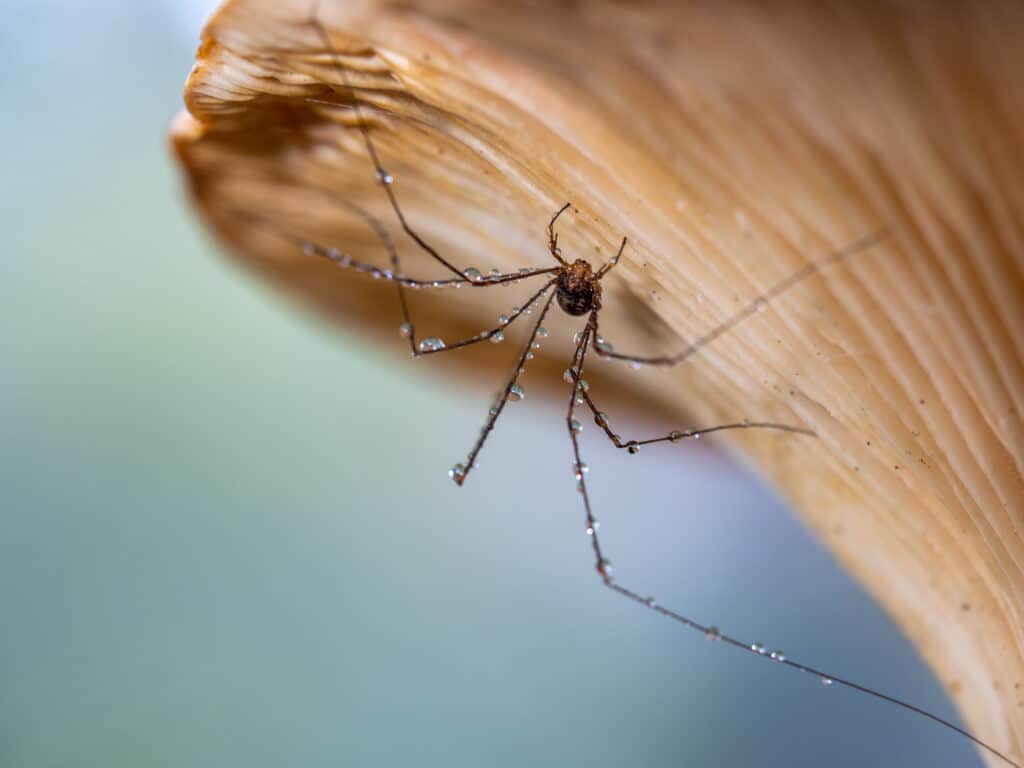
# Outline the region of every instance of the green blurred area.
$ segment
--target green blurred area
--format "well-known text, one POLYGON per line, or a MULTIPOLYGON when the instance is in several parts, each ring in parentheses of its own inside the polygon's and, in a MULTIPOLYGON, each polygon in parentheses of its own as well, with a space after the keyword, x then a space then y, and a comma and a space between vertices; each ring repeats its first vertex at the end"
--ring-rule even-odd
MULTIPOLYGON (((163 138, 196 46, 174 3, 1 2, 0 87, 4 101, 0 354, 0 767, 61 766, 757 766, 978 765, 969 746, 925 722, 706 642, 601 590, 592 571, 559 405, 528 400, 510 407, 477 472, 460 491, 444 475, 476 435, 488 403, 488 393, 458 386, 427 365, 399 365, 352 334, 330 332, 227 264, 189 210, 163 138)), ((603 536, 621 579, 698 619, 786 649, 789 654, 948 715, 951 707, 906 643, 762 487, 711 451, 684 445, 629 461, 609 451, 590 428, 583 433, 603 536)))

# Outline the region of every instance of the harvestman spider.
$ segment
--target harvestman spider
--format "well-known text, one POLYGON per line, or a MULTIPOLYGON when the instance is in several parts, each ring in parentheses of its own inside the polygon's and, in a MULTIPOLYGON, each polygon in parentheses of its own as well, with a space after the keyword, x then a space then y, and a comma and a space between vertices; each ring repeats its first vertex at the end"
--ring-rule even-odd
MULTIPOLYGON (((565 203, 547 224, 548 249, 556 264, 551 267, 485 275, 473 268, 459 269, 446 259, 413 228, 404 215, 393 188, 394 178, 384 169, 360 103, 326 31, 318 19, 318 2, 309 17, 352 103, 310 97, 306 101, 334 108, 351 108, 376 176, 405 235, 453 276, 435 281, 404 276, 396 246, 382 225, 357 205, 342 203, 370 224, 390 255, 390 271, 355 259, 335 248, 325 246, 274 228, 277 234, 312 255, 395 284, 403 319, 400 330, 415 357, 438 354, 486 341, 501 341, 507 327, 539 305, 540 311, 509 380, 489 412, 487 419, 465 462, 453 466, 448 474, 460 487, 476 465, 478 455, 507 403, 525 396, 517 382, 539 341, 548 334, 542 324, 554 301, 571 317, 587 317, 583 330, 576 335, 575 351, 563 379, 572 386, 565 419, 573 451, 573 470, 585 512, 585 530, 591 542, 596 570, 603 586, 636 603, 715 640, 818 678, 823 684, 843 686, 917 714, 961 735, 1016 768, 1024 767, 954 723, 900 699, 787 658, 781 651, 769 651, 761 644, 744 642, 693 620, 615 581, 601 546, 586 483, 587 468, 581 457, 578 435, 582 428, 575 416, 576 408, 585 406, 613 445, 634 454, 644 445, 693 439, 709 433, 735 429, 768 429, 815 437, 812 430, 778 423, 745 421, 698 429, 674 430, 659 438, 624 440, 612 430, 607 416, 596 405, 583 374, 588 350, 606 359, 622 360, 637 365, 675 366, 689 358, 757 312, 794 285, 883 241, 889 234, 881 229, 818 261, 812 261, 756 298, 716 327, 672 355, 648 357, 618 353, 599 335, 599 317, 602 306, 602 280, 618 263, 628 243, 624 236, 615 255, 596 271, 584 259, 567 260, 562 255, 554 225, 571 204, 565 203), (546 282, 520 307, 500 317, 497 326, 448 345, 436 337, 417 338, 405 289, 452 286, 491 287, 544 276, 546 282)), ((251 220, 267 225, 260 216, 244 215, 251 220)))

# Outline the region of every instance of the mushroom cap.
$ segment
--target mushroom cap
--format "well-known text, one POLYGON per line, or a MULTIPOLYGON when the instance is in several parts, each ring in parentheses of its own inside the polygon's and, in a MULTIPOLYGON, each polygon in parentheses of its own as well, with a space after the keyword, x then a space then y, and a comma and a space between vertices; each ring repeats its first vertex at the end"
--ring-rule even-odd
MULTIPOLYGON (((1024 362, 1024 92, 1017 86, 1024 67, 1024 5, 1016 3, 939 4, 910 0, 880 6, 794 1, 782 4, 583 3, 321 1, 319 11, 335 52, 316 35, 307 1, 229 0, 207 25, 170 138, 199 212, 239 261, 338 323, 395 339, 400 319, 394 287, 310 257, 281 233, 293 233, 386 268, 386 255, 368 220, 384 222, 399 242, 406 274, 445 276, 444 270, 400 234, 366 153, 352 104, 357 100, 404 210, 419 232, 459 266, 513 268, 551 265, 544 227, 552 212, 571 199, 574 213, 560 222, 560 245, 567 256, 601 264, 629 236, 624 260, 603 283, 602 330, 618 347, 644 354, 678 350, 797 269, 883 227, 890 233, 883 243, 795 287, 685 365, 647 376, 609 367, 607 397, 636 399, 708 424, 754 418, 809 426, 818 441, 749 432, 729 441, 776 484, 837 557, 881 602, 933 666, 975 734, 1020 758, 1024 727, 1017 688, 1024 677, 1024 541, 1024 362)), ((456 336, 478 332, 513 300, 496 289, 415 293, 416 315, 456 336)), ((507 366, 507 357, 485 348, 450 363, 463 373, 507 366)))

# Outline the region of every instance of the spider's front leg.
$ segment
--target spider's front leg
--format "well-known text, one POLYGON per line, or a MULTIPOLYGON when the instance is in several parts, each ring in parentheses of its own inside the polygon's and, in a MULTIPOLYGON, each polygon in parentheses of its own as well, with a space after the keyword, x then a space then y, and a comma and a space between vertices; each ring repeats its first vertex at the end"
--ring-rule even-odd
MULTIPOLYGON (((732 330, 743 321, 763 310, 775 299, 797 284, 831 266, 841 262, 884 241, 889 235, 887 230, 879 229, 855 241, 847 246, 816 261, 808 263, 747 303, 740 309, 713 328, 674 354, 651 356, 627 354, 613 351, 611 345, 603 341, 593 347, 597 355, 608 359, 622 360, 635 365, 639 364, 671 367, 684 362, 703 348, 732 330)), ((598 340, 599 332, 595 325, 594 340, 598 340)))

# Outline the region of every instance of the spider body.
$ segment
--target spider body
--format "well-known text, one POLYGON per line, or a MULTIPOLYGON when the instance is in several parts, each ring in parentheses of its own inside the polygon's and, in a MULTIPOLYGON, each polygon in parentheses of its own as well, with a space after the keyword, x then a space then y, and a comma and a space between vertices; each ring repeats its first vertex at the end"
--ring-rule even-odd
POLYGON ((599 273, 595 273, 590 264, 582 259, 577 259, 571 264, 561 268, 557 274, 556 285, 556 298, 561 309, 571 316, 580 316, 600 307, 601 289, 599 273))

